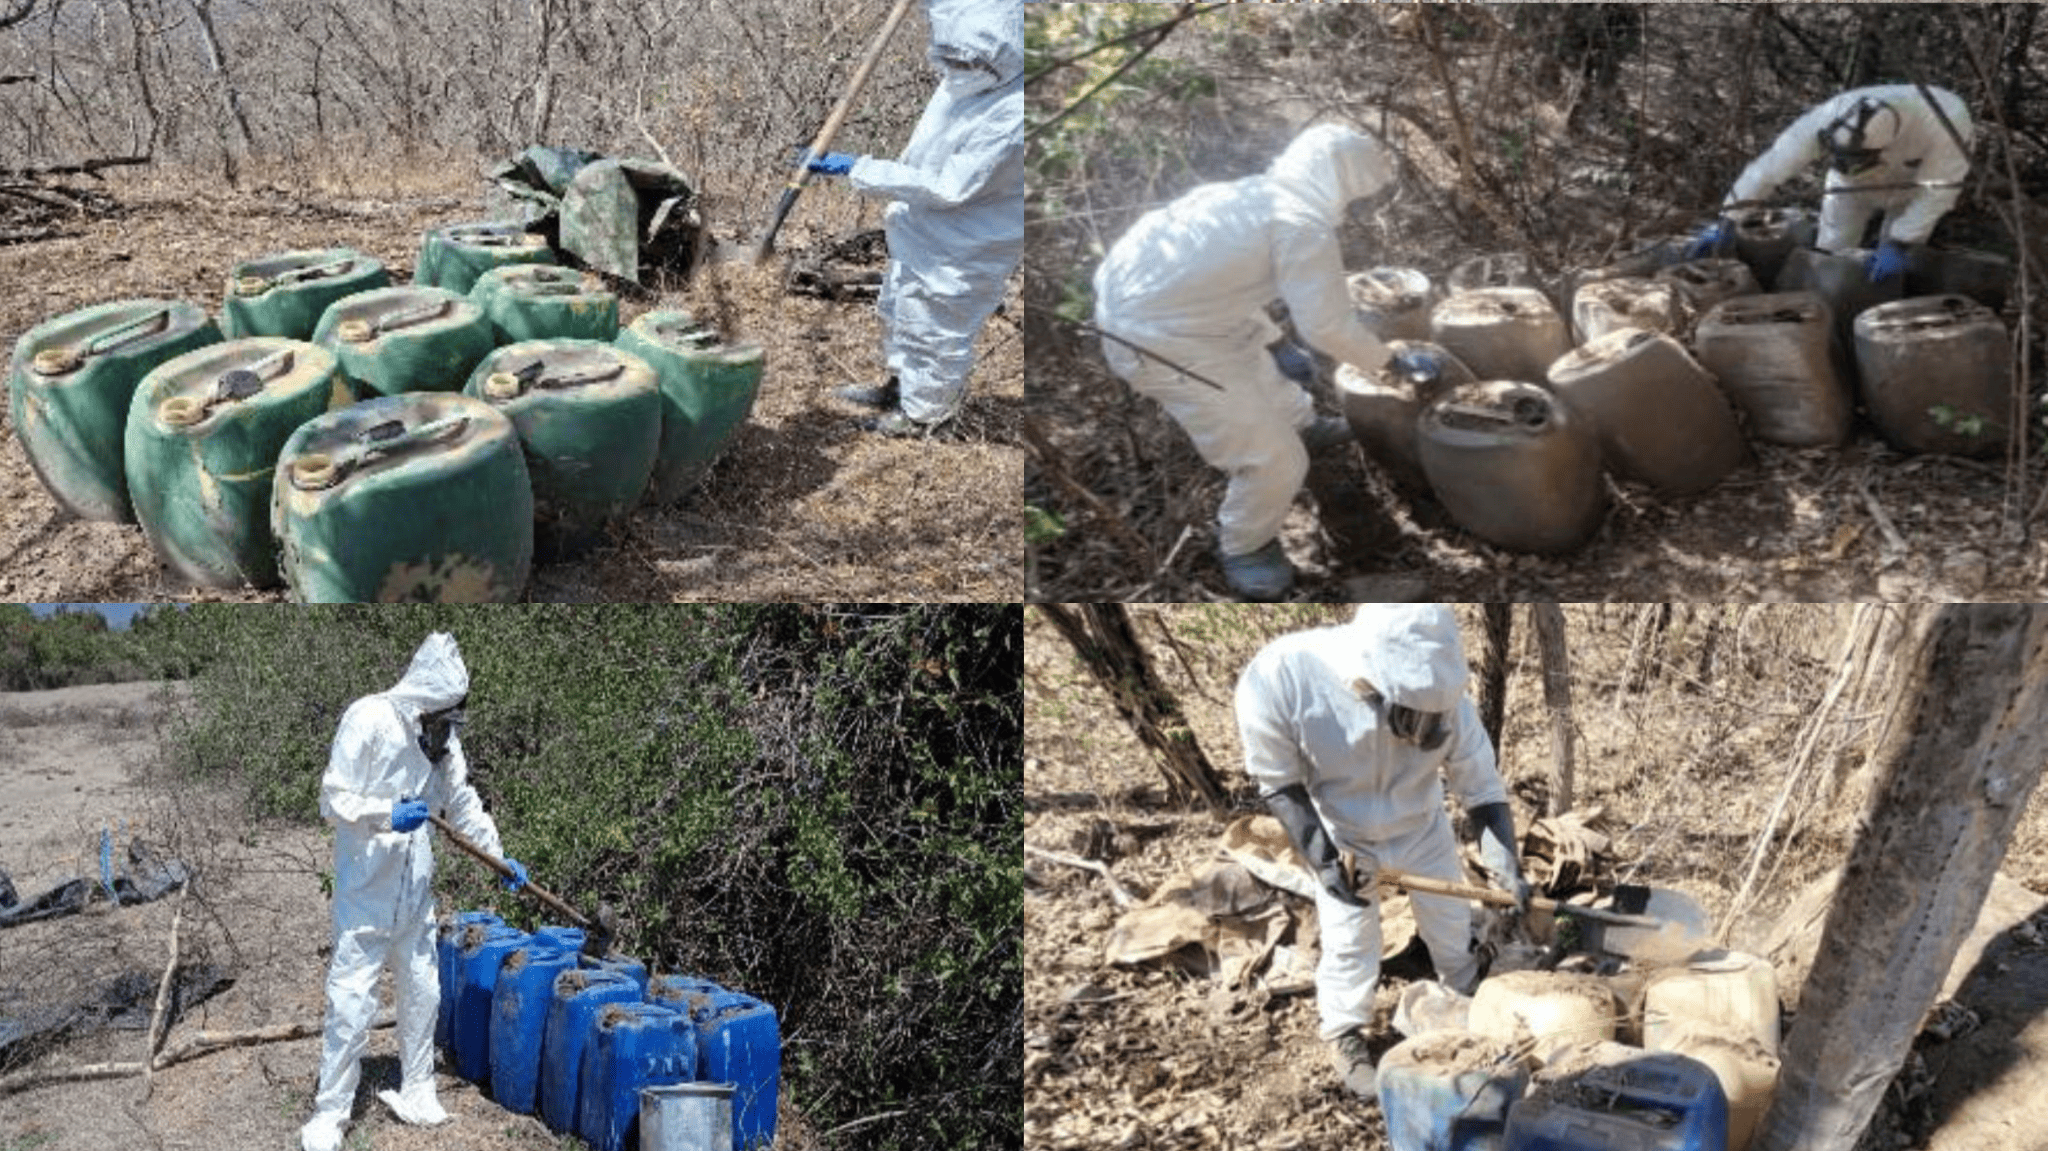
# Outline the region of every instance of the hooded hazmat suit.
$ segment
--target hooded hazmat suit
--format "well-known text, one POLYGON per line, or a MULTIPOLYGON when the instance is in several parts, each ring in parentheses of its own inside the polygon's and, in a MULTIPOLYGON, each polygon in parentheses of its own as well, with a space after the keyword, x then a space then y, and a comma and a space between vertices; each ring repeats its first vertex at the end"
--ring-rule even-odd
POLYGON ((335 833, 334 923, 322 1060, 314 1116, 301 1133, 305 1151, 324 1151, 337 1146, 353 1103, 368 1029, 376 1010, 375 982, 387 960, 393 971, 402 1077, 402 1090, 386 1100, 409 1122, 435 1122, 445 1117, 434 1097, 433 1037, 439 1001, 431 884, 432 869, 431 824, 403 834, 390 830, 392 808, 399 799, 419 797, 485 851, 503 857, 497 829, 467 779, 467 764, 458 736, 451 736, 444 759, 431 763, 421 746, 421 717, 459 704, 468 693, 468 675, 454 638, 438 632, 424 640, 396 687, 352 702, 340 721, 322 783, 320 807, 335 833))
MULTIPOLYGON (((1764 198, 1813 163, 1830 157, 1821 135, 1864 97, 1884 103, 1897 114, 1896 132, 1882 147, 1881 162, 1855 175, 1829 170, 1816 247, 1835 254, 1859 247, 1871 217, 1882 211, 1886 217, 1881 239, 1900 245, 1922 244, 1958 198, 1970 165, 1966 149, 1960 149, 1915 85, 1889 85, 1845 91, 1814 107, 1782 132, 1771 148, 1747 166, 1728 193, 1727 204, 1764 198), (1891 190, 1877 190, 1892 185, 1909 185, 1891 190)), ((1974 127, 1961 97, 1942 88, 1929 88, 1966 146, 1971 140, 1974 127)), ((1890 134, 1895 125, 1881 124, 1879 129, 1890 134)))
MULTIPOLYGON (((1341 849, 1369 854, 1381 865, 1453 882, 1465 882, 1457 841, 1444 807, 1446 778, 1465 809, 1508 801, 1491 744, 1464 687, 1467 673, 1455 617, 1444 605, 1363 604, 1353 623, 1283 636, 1259 651, 1238 680, 1235 705, 1248 776, 1268 795, 1293 784, 1305 787, 1322 826, 1341 849), (1434 752, 1394 738, 1386 721, 1386 703, 1446 714, 1450 737, 1434 752), (1366 698, 1376 691, 1385 705, 1366 698)), ((1370 1024, 1381 949, 1377 907, 1346 904, 1319 886, 1317 898, 1322 954, 1316 977, 1321 1036, 1327 1041, 1370 1024)), ((1415 920, 1443 983, 1467 992, 1477 972, 1469 908, 1459 899, 1410 894, 1415 920)))
POLYGON ((1323 124, 1303 131, 1261 175, 1203 185, 1140 218, 1113 246, 1094 276, 1096 326, 1220 384, 1222 391, 1109 339, 1102 343, 1107 364, 1136 390, 1159 401, 1184 429, 1205 461, 1231 476, 1219 514, 1219 547, 1226 556, 1249 554, 1273 540, 1308 471, 1308 456, 1297 432, 1314 420, 1309 396, 1282 375, 1265 348, 1280 334, 1264 310, 1273 299, 1284 299, 1298 332, 1318 351, 1371 372, 1388 358, 1386 347, 1360 323, 1349 296, 1337 233, 1349 204, 1392 185, 1394 166, 1376 141, 1350 128, 1323 124))
POLYGON ((932 0, 927 9, 931 31, 930 60, 945 73, 941 87, 930 100, 899 161, 863 156, 847 174, 852 187, 864 195, 891 200, 883 216, 891 259, 878 301, 886 366, 898 382, 902 413, 919 423, 938 423, 956 414, 973 367, 975 335, 1001 300, 1006 282, 1022 255, 1024 189, 1022 0, 932 0))

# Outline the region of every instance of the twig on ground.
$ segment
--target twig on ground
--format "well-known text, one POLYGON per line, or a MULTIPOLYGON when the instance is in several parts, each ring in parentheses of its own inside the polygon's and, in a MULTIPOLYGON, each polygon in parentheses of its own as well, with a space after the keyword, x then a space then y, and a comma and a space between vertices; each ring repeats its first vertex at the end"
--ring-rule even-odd
POLYGON ((1113 899, 1119 907, 1131 907, 1139 901, 1119 883, 1106 865, 1102 862, 1050 851, 1026 844, 1026 852, 1052 862, 1079 869, 1091 871, 1102 876, 1109 885, 1113 899))
POLYGON ((1037 459, 1042 470, 1057 485, 1082 502, 1096 518, 1125 544, 1131 552, 1149 566, 1154 553, 1150 544, 1119 514, 1097 495, 1070 475, 1033 417, 1027 415, 1022 419, 1021 432, 1028 448, 1037 459))
POLYGON ((1886 551, 1901 558, 1911 550, 1869 487, 1867 476, 1859 476, 1856 481, 1857 489, 1885 539, 1886 551))
MULTIPOLYGON (((150 1061, 155 1069, 160 1069, 229 1048, 295 1040, 321 1035, 323 1024, 318 1022, 283 1024, 243 1031, 201 1031, 150 1061)), ((59 1083, 128 1076, 143 1073, 146 1065, 138 1060, 88 1064, 23 1072, 0 1081, 0 1097, 37 1087, 59 1083)), ((394 1026, 396 1016, 386 1011, 370 1025, 374 1031, 394 1026)))
POLYGON ((827 1138, 877 1122, 902 1116, 909 1113, 907 1109, 897 1109, 858 1119, 841 1125, 823 1133, 822 1138, 827 1138))
POLYGON ((154 1060, 160 1049, 165 1036, 165 1014, 178 964, 183 908, 192 886, 189 881, 181 887, 170 930, 169 943, 169 958, 159 984, 146 1040, 142 1087, 139 1100, 147 1102, 153 1090, 154 1060))

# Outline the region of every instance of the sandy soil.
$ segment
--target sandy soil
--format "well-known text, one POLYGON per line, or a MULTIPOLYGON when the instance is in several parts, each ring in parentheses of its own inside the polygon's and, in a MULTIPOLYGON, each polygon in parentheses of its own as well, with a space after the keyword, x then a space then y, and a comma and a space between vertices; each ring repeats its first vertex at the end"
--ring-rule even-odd
MULTIPOLYGON (((174 855, 204 870, 183 910, 180 951, 187 961, 215 964, 234 980, 231 986, 180 1020, 166 1037, 172 1047, 197 1030, 233 1030, 321 1020, 330 926, 322 876, 332 868, 325 829, 244 826, 231 803, 186 789, 173 795, 147 782, 156 754, 154 718, 160 697, 156 685, 131 684, 0 695, 0 780, 9 800, 0 810, 0 860, 27 897, 68 876, 94 873, 98 828, 113 821, 174 847, 174 855)), ((55 1084, 0 1095, 0 1149, 7 1151, 102 1151, 110 1146, 205 1151, 223 1148, 297 1148, 297 1128, 309 1115, 321 1044, 314 1038, 225 1050, 161 1070, 146 1100, 136 1077, 55 1084)), ((100 901, 81 914, 0 931, 0 1002, 13 993, 47 999, 131 970, 160 976, 179 899, 175 895, 155 903, 115 909, 100 901)), ((416 1129, 398 1123, 375 1097, 398 1082, 394 1034, 386 1028, 371 1037, 348 1148, 352 1151, 470 1151, 474 1149, 555 1149, 565 1145, 535 1118, 509 1113, 451 1074, 439 1075, 440 1099, 457 1121, 444 1129, 416 1129)), ((143 1033, 113 1029, 74 1038, 29 1065, 28 1072, 141 1057, 143 1033)), ((813 1146, 801 1117, 785 1104, 781 1147, 813 1146)), ((390 1002, 388 975, 380 995, 390 1002)))
MULTIPOLYGON (((785 295, 779 266, 727 262, 685 283, 621 301, 622 323, 657 307, 681 307, 717 321, 729 337, 763 343, 769 368, 754 413, 701 488, 670 509, 641 508, 605 547, 580 560, 536 567, 527 598, 565 602, 851 598, 1019 600, 1022 462, 1014 431, 1022 394, 1023 346, 1016 299, 985 327, 969 401, 953 438, 897 441, 858 431, 855 410, 829 396, 834 385, 880 378, 879 323, 870 305, 785 295)), ((272 182, 249 180, 239 193, 198 172, 125 175, 111 181, 114 214, 68 220, 59 238, 0 247, 0 281, 34 287, 0 296, 0 347, 48 318, 101 301, 146 296, 190 299, 216 311, 229 265, 264 253, 305 247, 352 246, 384 261, 397 282, 408 282, 421 233, 444 224, 482 218, 482 183, 461 163, 361 166, 343 178, 296 172, 272 182)), ((36 478, 0 410, 0 592, 20 601, 135 601, 224 597, 183 587, 160 567, 137 526, 84 522, 59 508, 36 478)), ((843 189, 818 187, 778 240, 788 253, 822 239, 813 222, 844 223, 861 213, 843 189)), ((733 241, 757 226, 748 220, 712 221, 716 238, 733 241)), ((223 598, 276 601, 280 594, 245 592, 223 598)))
MULTIPOLYGON (((1267 1148, 1276 1151, 1370 1151, 1388 1146, 1381 1112, 1343 1093, 1316 1032, 1314 995, 1240 989, 1159 967, 1109 967, 1103 952, 1120 912, 1099 876, 1028 856, 1024 1115, 1026 1146, 1048 1148, 1267 1148)), ((1617 879, 1684 891, 1720 921, 1728 917, 1746 857, 1786 780, 1786 766, 1835 670, 1834 626, 1848 608, 1783 605, 1706 609, 1678 620, 1660 644, 1637 641, 1634 610, 1569 604, 1580 811, 1604 806, 1619 858, 1617 879), (1719 611, 1725 621, 1717 655, 1703 659, 1702 619, 1719 611)), ((1193 735, 1236 792, 1237 809, 1221 819, 1168 802, 1163 776, 1056 634, 1034 614, 1027 630, 1026 845, 1101 861, 1140 898, 1213 863, 1227 819, 1256 806, 1246 790, 1230 701, 1237 672, 1268 637, 1346 615, 1349 608, 1183 604, 1132 609, 1159 674, 1177 692, 1193 735)), ((1737 921, 1733 944, 1752 946, 1797 891, 1844 859, 1863 796, 1856 776, 1866 715, 1820 731, 1819 749, 1848 781, 1825 805, 1794 796, 1799 830, 1765 873, 1760 896, 1737 921)), ((1519 613, 1502 754, 1520 829, 1531 822, 1530 796, 1549 765, 1549 732, 1535 656, 1519 613)), ((1930 1108, 1931 1085, 2015 1058, 2008 1047, 1971 1055, 1927 1039, 1878 1121, 1882 1148, 1927 1147, 1945 1111, 1930 1108)), ((2003 871, 2035 893, 2048 893, 2048 800, 2038 791, 2014 838, 2003 871)), ((1375 1054, 1392 1046, 1391 1012, 1401 989, 1430 970, 1419 954, 1382 967, 1375 1054)), ((1477 642, 1476 612, 1466 606, 1466 637, 1477 642)), ((1297 918, 1296 942, 1307 905, 1289 896, 1297 918)), ((2000 1023, 2009 1035, 2031 1016, 2000 1023)), ((1965 1077, 1943 1096, 1969 1093, 1965 1077)))

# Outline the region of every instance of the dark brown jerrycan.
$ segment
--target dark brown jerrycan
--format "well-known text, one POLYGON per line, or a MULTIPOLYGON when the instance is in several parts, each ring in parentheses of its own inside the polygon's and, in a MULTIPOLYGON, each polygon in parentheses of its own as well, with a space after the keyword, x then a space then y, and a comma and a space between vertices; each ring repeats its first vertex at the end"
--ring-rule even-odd
POLYGON ((1751 434, 1766 442, 1794 446, 1834 446, 1848 440, 1851 418, 1850 389, 1832 351, 1833 317, 1826 303, 1815 293, 1802 291, 1737 297, 1720 303, 1699 320, 1694 339, 1696 358, 1746 414, 1751 434))
POLYGON ((1917 245, 1909 253, 1905 288, 1907 296, 1964 295, 1995 311, 2002 310, 2014 277, 2013 262, 2005 257, 1991 252, 1935 249, 1917 245))
POLYGON ((1566 301, 1574 300, 1579 290, 1587 284, 1598 281, 1633 277, 1638 278, 1653 277, 1658 271, 1683 261, 1685 252, 1692 240, 1691 236, 1673 235, 1643 239, 1639 247, 1605 265, 1587 269, 1579 269, 1568 272, 1563 283, 1566 301))
POLYGON ((1675 284, 1656 279, 1640 277, 1622 277, 1588 282, 1577 290, 1572 305, 1573 326, 1581 343, 1589 343, 1614 332, 1626 329, 1683 333, 1686 317, 1681 291, 1675 284))
POLYGON ((1833 317, 1835 337, 1844 356, 1854 351, 1854 318, 1868 307, 1902 298, 1905 289, 1903 276, 1894 276, 1879 284, 1871 284, 1866 265, 1872 252, 1861 248, 1838 254, 1825 253, 1810 248, 1797 248, 1788 256, 1775 285, 1777 291, 1814 291, 1826 301, 1833 317))
POLYGON ((1660 270, 1655 277, 1658 281, 1672 284, 1680 293, 1690 317, 1695 320, 1726 299, 1761 293, 1760 283, 1748 265, 1740 260, 1707 258, 1679 263, 1660 270))
POLYGON ((1446 281, 1448 293, 1453 294, 1487 288, 1518 287, 1538 288, 1539 283, 1527 257, 1520 253, 1498 253, 1471 258, 1454 266, 1446 281))
POLYGON ((1552 391, 1592 424, 1597 433, 1606 465, 1618 476, 1643 482, 1664 495, 1685 496, 1709 489, 1746 461, 1747 451, 1730 404, 1708 372, 1669 334, 1639 329, 1622 329, 1600 337, 1564 356, 1552 366, 1549 379, 1552 391))
POLYGON ((1855 344, 1864 401, 1876 426, 1889 442, 1906 451, 1966 456, 1990 456, 2004 452, 2009 429, 2010 385, 2010 340, 2004 325, 1990 309, 1962 295, 1910 298, 1873 307, 1857 318, 1855 344))
POLYGON ((1427 340, 1429 333, 1430 308, 1433 302, 1432 285, 1427 275, 1417 269, 1382 267, 1351 275, 1347 279, 1349 294, 1363 324, 1385 343, 1400 340, 1427 340))
POLYGON ((1549 365, 1571 347, 1563 318, 1540 291, 1530 287, 1493 287, 1460 292, 1437 304, 1431 316, 1431 338, 1470 368, 1480 379, 1506 379, 1539 382, 1545 379, 1549 365))
POLYGON ((1368 457, 1384 469, 1401 494, 1412 497, 1429 493, 1429 484, 1421 466, 1417 437, 1417 421, 1423 409, 1451 387, 1476 380, 1470 369, 1441 346, 1424 341, 1395 340, 1388 346, 1395 356, 1415 356, 1428 361, 1432 370, 1411 377, 1395 369, 1391 360, 1378 371, 1368 372, 1350 364, 1340 364, 1334 380, 1342 409, 1355 437, 1368 457))
POLYGON ((1417 427, 1422 466, 1434 492, 1458 524, 1485 541, 1509 550, 1554 554, 1570 551, 1584 544, 1598 529, 1606 507, 1598 439, 1592 427, 1543 386, 1515 381, 1483 381, 1459 386, 1425 408, 1417 427))
POLYGON ((1729 214, 1734 234, 1733 255, 1749 267, 1760 284, 1773 284, 1786 259, 1795 249, 1811 246, 1817 237, 1817 216, 1812 210, 1799 208, 1758 208, 1737 210, 1729 214))

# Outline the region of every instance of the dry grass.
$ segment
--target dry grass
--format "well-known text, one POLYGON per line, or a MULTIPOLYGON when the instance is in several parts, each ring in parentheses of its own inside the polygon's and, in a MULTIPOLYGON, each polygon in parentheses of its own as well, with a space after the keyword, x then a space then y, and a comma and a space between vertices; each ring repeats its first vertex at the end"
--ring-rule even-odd
MULTIPOLYGON (((969 400, 954 438, 896 441, 858 431, 855 412, 829 397, 832 386, 880 377, 879 322, 870 307, 784 295, 778 266, 714 265, 687 283, 656 284, 642 298, 621 299, 622 323, 654 308, 679 307, 717 319, 730 337, 764 343, 769 367, 754 414, 699 490, 671 509, 644 508, 603 548, 581 561, 537 567, 526 595, 535 601, 903 599, 1000 601, 1019 599, 1022 461, 1014 431, 1022 396, 1023 353, 1016 296, 984 329, 969 400)), ((484 216, 478 161, 458 155, 351 156, 338 151, 300 165, 251 165, 238 192, 204 171, 167 169, 115 174, 109 184, 122 209, 110 218, 77 220, 62 238, 0 248, 0 280, 29 287, 0 299, 0 345, 52 316, 105 300, 141 296, 185 297, 216 308, 229 265, 266 252, 312 246, 350 245, 384 261, 398 280, 408 279, 421 234, 429 228, 484 216)), ((22 601, 279 600, 280 593, 200 593, 170 582, 135 526, 86 523, 60 510, 36 480, 4 414, 0 414, 0 592, 22 601)), ((878 208, 827 181, 808 191, 777 245, 784 251, 878 221, 878 208)), ((724 241, 751 237, 764 221, 768 207, 715 193, 758 183, 759 173, 711 173, 700 176, 712 196, 714 236, 724 241)))
MULTIPOLYGON (((1802 784, 1787 807, 1797 834, 1780 835, 1755 903, 1733 937, 1748 941, 1799 889, 1843 860, 1865 792, 1857 771, 1885 706, 1881 698, 1860 713, 1840 706, 1810 734, 1818 704, 1835 672, 1850 608, 1842 605, 1675 606, 1659 638, 1642 605, 1566 605, 1572 651, 1579 807, 1605 806, 1627 880, 1683 890, 1723 917, 1804 736, 1815 736, 1817 770, 1806 780, 1843 780, 1838 790, 1802 784), (1703 665, 1710 625, 1719 620, 1711 661, 1703 665)), ((1048 1147, 1108 1146, 1135 1129, 1133 1147, 1384 1148, 1379 1112, 1354 1106, 1337 1091, 1316 1033, 1312 996, 1227 995, 1186 976, 1102 966, 1103 945, 1117 913, 1104 884, 1087 873, 1030 860, 1039 881, 1026 901, 1027 938, 1025 1111, 1027 1144, 1048 1147), (1185 1112, 1204 1112, 1223 1137, 1137 1120, 1185 1112), (1122 998, 1099 1004, 1067 1003, 1068 992, 1090 983, 1122 998)), ((1145 893, 1212 861, 1222 822, 1165 804, 1164 778, 1052 630, 1034 615, 1027 629, 1026 843, 1068 853, 1112 843, 1109 861, 1119 880, 1145 893)), ((1171 605, 1133 608, 1160 674, 1177 691, 1200 743, 1248 808, 1230 701, 1237 671, 1273 635, 1349 615, 1336 606, 1171 605), (1159 622, 1172 629, 1186 657, 1160 643, 1159 622)), ((1547 770, 1550 738, 1529 630, 1518 613, 1501 769, 1519 796, 1547 770)), ((2004 871, 2036 891, 2048 892, 2048 796, 2037 793, 2011 847, 2004 871)), ((1416 973, 1387 972, 1378 1000, 1383 1024, 1400 982, 1416 973)), ((1466 635, 1477 642, 1477 608, 1463 605, 1466 635)), ((1526 828, 1532 809, 1518 798, 1517 821, 1526 828)))

